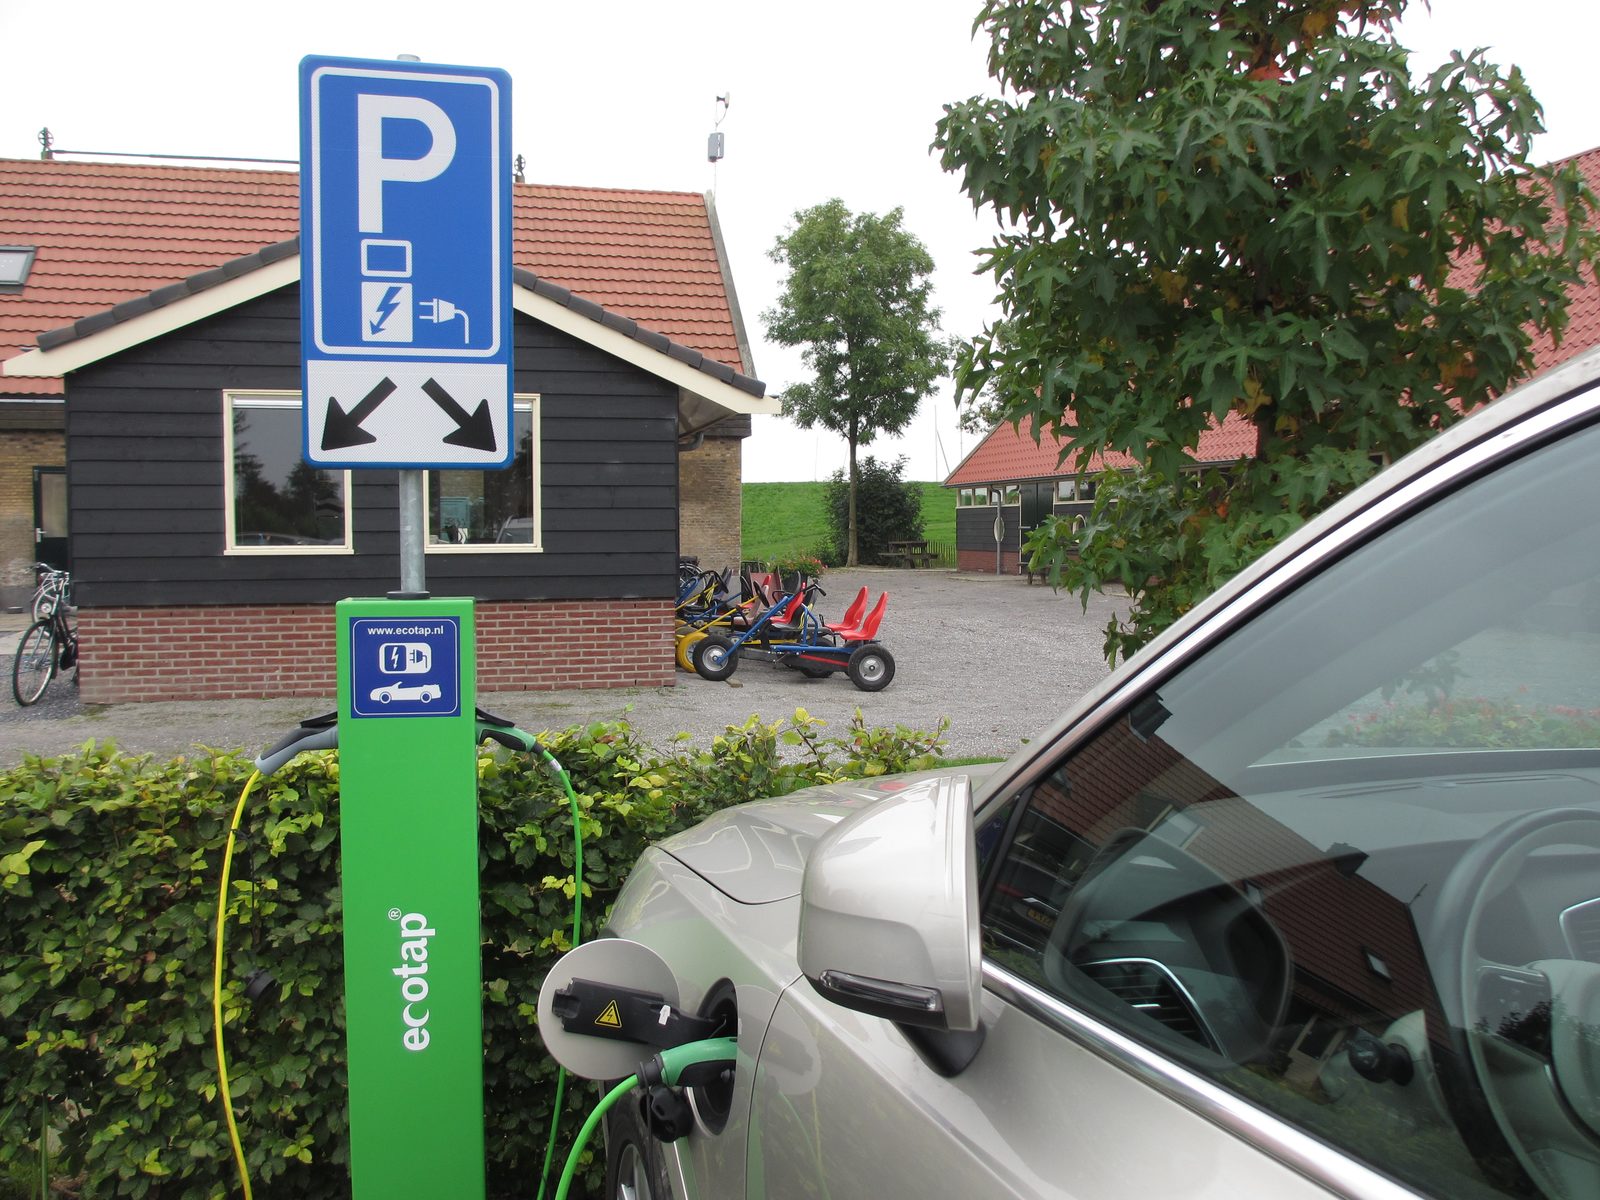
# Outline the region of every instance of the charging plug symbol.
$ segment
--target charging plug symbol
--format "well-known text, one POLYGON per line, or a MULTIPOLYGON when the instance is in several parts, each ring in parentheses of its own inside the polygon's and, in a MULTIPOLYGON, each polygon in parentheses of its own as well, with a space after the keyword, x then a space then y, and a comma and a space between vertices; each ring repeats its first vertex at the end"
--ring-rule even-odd
POLYGON ((398 643, 390 642, 379 645, 379 666, 382 673, 391 675, 412 674, 425 674, 431 671, 431 648, 425 643, 398 643))
POLYGON ((419 316, 423 320, 435 323, 443 323, 460 317, 463 327, 463 345, 470 344, 470 328, 469 317, 466 311, 447 300, 436 298, 419 302, 419 316))

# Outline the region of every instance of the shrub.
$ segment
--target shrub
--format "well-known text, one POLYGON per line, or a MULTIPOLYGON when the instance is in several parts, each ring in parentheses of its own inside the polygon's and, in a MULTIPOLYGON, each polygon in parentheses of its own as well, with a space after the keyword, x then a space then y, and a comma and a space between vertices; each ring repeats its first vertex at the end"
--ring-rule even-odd
POLYGON ((801 553, 781 555, 773 558, 769 564, 769 569, 783 578, 798 576, 813 580, 820 579, 826 568, 818 555, 801 553))
MULTIPOLYGON (((890 541, 920 539, 923 531, 921 511, 922 491, 919 484, 901 480, 906 461, 904 456, 886 464, 869 455, 858 464, 857 497, 857 545, 859 561, 865 564, 882 563, 890 541)), ((843 470, 835 472, 825 489, 834 562, 847 562, 848 545, 849 481, 843 470)))
POLYGON ((1522 705, 1516 699, 1473 697, 1455 699, 1440 697, 1428 702, 1387 702, 1368 711, 1348 716, 1343 724, 1327 732, 1324 741, 1327 746, 1500 749, 1600 746, 1600 709, 1579 709, 1563 706, 1522 705))
MULTIPOLYGON (((161 763, 91 742, 73 756, 28 759, 0 776, 0 1077, 6 1081, 0 1138, 0 1177, 27 1178, 39 1154, 41 1116, 50 1122, 54 1174, 68 1175, 82 1194, 188 1199, 230 1192, 234 1168, 216 1081, 210 1010, 216 890, 229 819, 252 767, 236 754, 212 754, 161 763)), ((327 753, 301 756, 253 793, 235 862, 224 991, 225 1026, 233 1096, 252 1181, 262 1195, 349 1196, 338 859, 338 761, 327 753), (255 967, 270 967, 276 986, 253 1004, 243 996, 243 980, 255 967)), ((535 1002, 544 973, 570 942, 573 841, 566 795, 536 758, 497 752, 479 757, 487 1169, 490 1196, 525 1197, 538 1188, 556 1075, 535 1029, 535 1002)), ((570 773, 584 811, 584 937, 597 934, 630 866, 646 845, 732 803, 818 783, 935 765, 943 731, 867 730, 860 716, 838 737, 800 709, 791 720, 730 726, 708 749, 653 753, 622 723, 603 723, 544 737, 570 773)), ((562 1154, 594 1098, 576 1086, 567 1092, 562 1154)), ((602 1163, 590 1147, 587 1180, 597 1189, 602 1163)))

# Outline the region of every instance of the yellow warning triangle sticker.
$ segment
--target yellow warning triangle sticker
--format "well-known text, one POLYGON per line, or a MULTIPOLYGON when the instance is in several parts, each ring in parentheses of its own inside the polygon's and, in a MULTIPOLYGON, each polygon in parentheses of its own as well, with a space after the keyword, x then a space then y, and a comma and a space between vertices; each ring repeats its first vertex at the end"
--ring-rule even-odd
POLYGON ((622 1024, 617 1002, 612 1000, 595 1020, 595 1025, 613 1028, 621 1028, 622 1024))

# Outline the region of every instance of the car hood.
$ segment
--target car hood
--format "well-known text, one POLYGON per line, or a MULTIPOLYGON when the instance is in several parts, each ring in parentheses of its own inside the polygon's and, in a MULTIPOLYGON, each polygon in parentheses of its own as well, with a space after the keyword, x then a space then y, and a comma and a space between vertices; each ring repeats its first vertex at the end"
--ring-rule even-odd
POLYGON ((799 895, 805 866, 816 841, 847 816, 927 780, 964 774, 975 781, 993 770, 993 764, 930 771, 815 787, 778 798, 751 802, 722 811, 689 830, 663 841, 658 846, 733 900, 746 904, 765 904, 783 900, 799 895))

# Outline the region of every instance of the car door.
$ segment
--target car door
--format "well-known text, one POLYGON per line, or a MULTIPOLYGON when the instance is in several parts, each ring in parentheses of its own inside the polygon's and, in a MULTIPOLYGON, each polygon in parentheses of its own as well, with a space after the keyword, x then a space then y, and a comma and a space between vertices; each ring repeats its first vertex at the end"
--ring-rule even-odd
POLYGON ((941 1065, 890 1022, 838 1009, 799 981, 783 995, 760 1056, 751 1121, 751 1196, 1314 1196, 1557 1197, 1600 1194, 1600 750, 1600 482, 1594 404, 1579 398, 1532 436, 1444 468, 1260 588, 1160 657, 1005 776, 979 813, 985 1040, 969 1062, 941 1065))

